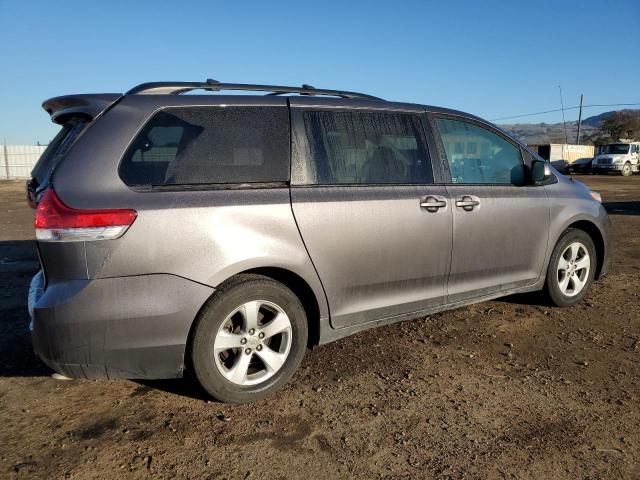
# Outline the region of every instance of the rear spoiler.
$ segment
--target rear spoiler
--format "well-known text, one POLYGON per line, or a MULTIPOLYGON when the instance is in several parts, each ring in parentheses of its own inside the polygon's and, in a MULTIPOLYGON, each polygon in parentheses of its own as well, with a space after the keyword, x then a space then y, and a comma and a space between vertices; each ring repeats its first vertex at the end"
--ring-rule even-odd
POLYGON ((104 94, 90 94, 68 95, 56 97, 46 100, 42 105, 43 109, 49 113, 54 123, 63 124, 73 117, 83 117, 93 119, 118 101, 122 96, 122 94, 116 93, 106 93, 104 94))

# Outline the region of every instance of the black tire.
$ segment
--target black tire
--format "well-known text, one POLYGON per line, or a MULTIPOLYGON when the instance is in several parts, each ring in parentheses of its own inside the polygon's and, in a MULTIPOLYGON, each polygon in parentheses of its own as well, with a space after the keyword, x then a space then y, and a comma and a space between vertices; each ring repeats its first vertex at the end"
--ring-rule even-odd
POLYGON ((583 300, 593 282, 597 262, 595 246, 590 236, 582 230, 576 229, 567 229, 562 235, 558 241, 552 253, 547 271, 546 280, 544 290, 547 297, 553 304, 559 307, 566 307, 574 305, 583 300), (589 254, 590 266, 585 285, 580 292, 573 296, 565 295, 560 288, 558 277, 558 267, 562 254, 568 246, 575 242, 579 242, 583 244, 589 254))
MULTIPOLYGON (((243 274, 235 277, 219 288, 203 307, 197 318, 191 340, 190 357, 193 376, 210 395, 220 401, 234 403, 245 403, 260 400, 271 395, 291 378, 303 359, 307 343, 308 329, 307 320, 304 308, 297 296, 286 286, 267 277, 253 274, 243 274), (256 300, 263 300, 278 305, 287 315, 291 324, 292 341, 288 356, 280 368, 269 378, 260 383, 252 385, 238 385, 225 377, 216 364, 213 349, 214 341, 222 325, 230 314, 241 305, 256 300)), ((242 355, 242 347, 238 353, 242 355)))
POLYGON ((633 172, 631 165, 629 162, 626 162, 623 167, 623 171, 622 169, 621 174, 623 176, 631 176, 633 172))

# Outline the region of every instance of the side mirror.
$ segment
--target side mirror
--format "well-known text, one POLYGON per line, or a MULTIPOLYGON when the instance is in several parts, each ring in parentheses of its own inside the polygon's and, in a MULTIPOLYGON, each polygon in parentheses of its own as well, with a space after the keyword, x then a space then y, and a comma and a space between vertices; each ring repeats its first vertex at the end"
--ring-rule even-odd
POLYGON ((551 175, 551 171, 549 165, 545 162, 537 160, 533 160, 531 167, 531 179, 533 183, 539 183, 549 179, 551 175))

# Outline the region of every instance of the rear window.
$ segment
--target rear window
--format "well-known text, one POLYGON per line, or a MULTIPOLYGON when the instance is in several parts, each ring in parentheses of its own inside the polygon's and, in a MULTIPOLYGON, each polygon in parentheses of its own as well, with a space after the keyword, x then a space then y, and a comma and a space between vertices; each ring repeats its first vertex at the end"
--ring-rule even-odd
POLYGON ((120 177, 129 186, 152 186, 283 182, 289 180, 289 126, 288 111, 286 107, 186 107, 166 109, 156 114, 139 133, 125 154, 120 166, 120 177))

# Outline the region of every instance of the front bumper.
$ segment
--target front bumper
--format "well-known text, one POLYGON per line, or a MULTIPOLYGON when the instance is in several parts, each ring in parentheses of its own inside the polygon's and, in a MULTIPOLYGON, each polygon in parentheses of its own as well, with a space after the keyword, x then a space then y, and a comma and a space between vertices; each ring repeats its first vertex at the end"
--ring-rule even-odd
POLYGON ((183 371, 185 350, 190 328, 200 308, 213 292, 213 288, 172 275, 162 274, 87 280, 68 280, 51 283, 44 288, 44 278, 40 271, 32 281, 29 297, 30 326, 34 351, 52 370, 69 377, 90 378, 128 378, 149 379, 181 377, 183 371))
POLYGON ((623 164, 607 164, 605 165, 593 165, 593 169, 597 171, 621 171, 623 167, 623 164))

